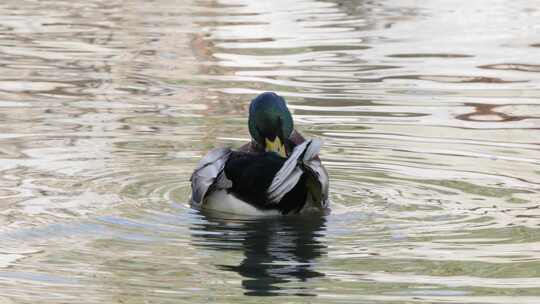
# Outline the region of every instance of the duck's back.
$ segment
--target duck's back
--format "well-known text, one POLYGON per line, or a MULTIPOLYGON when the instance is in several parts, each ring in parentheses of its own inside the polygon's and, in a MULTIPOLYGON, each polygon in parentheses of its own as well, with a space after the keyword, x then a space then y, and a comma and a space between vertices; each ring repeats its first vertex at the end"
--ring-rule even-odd
POLYGON ((277 173, 282 167, 286 160, 273 153, 268 152, 258 153, 232 152, 229 157, 225 165, 224 172, 226 176, 232 183, 232 187, 228 190, 231 194, 261 210, 278 210, 284 214, 301 210, 306 201, 307 193, 307 189, 305 185, 305 177, 301 177, 296 186, 283 197, 278 204, 270 202, 268 196, 268 189, 277 173))

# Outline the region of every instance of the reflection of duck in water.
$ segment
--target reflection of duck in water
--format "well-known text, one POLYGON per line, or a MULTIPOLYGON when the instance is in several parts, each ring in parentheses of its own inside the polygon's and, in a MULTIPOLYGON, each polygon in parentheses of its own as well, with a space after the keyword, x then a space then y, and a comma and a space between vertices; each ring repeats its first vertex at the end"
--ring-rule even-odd
POLYGON ((243 277, 242 284, 246 295, 277 295, 281 292, 289 294, 294 290, 296 295, 310 295, 310 291, 293 287, 288 288, 283 284, 304 281, 325 275, 312 269, 316 259, 326 253, 326 246, 316 239, 324 235, 325 217, 306 217, 299 221, 297 217, 261 218, 249 221, 228 221, 206 216, 207 221, 200 226, 193 227, 194 245, 222 252, 226 250, 235 251, 241 249, 244 253, 244 258, 238 266, 224 265, 216 265, 221 269, 238 273, 243 277), (202 229, 212 233, 201 233, 202 229))
POLYGON ((192 187, 192 204, 197 207, 231 213, 246 214, 285 214, 298 213, 310 210, 326 210, 328 203, 328 176, 317 155, 322 142, 315 139, 306 140, 294 129, 292 117, 283 98, 274 93, 263 93, 251 101, 249 113, 249 131, 253 140, 236 151, 226 148, 218 148, 211 151, 202 159, 191 177, 192 187))

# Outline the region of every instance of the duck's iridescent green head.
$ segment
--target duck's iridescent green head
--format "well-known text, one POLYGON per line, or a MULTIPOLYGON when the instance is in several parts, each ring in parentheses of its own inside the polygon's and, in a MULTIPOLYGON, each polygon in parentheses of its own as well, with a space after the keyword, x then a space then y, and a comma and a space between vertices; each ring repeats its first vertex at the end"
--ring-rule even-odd
POLYGON ((294 128, 292 116, 283 98, 272 92, 266 92, 261 94, 251 101, 249 113, 249 131, 251 136, 260 146, 264 147, 266 151, 270 151, 278 153, 281 157, 286 157, 287 153, 285 145, 285 141, 289 138, 294 128))

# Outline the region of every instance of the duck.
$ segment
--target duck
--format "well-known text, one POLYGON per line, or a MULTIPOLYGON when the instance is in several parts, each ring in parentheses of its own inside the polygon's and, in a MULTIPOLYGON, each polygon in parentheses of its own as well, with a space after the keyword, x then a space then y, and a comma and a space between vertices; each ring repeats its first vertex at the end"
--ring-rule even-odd
POLYGON ((216 148, 208 152, 199 162, 191 176, 191 205, 196 208, 238 215, 285 215, 329 211, 329 176, 318 155, 323 142, 318 138, 306 139, 295 129, 293 118, 284 98, 273 92, 264 92, 252 99, 249 107, 248 128, 252 140, 235 150, 229 147, 216 148))

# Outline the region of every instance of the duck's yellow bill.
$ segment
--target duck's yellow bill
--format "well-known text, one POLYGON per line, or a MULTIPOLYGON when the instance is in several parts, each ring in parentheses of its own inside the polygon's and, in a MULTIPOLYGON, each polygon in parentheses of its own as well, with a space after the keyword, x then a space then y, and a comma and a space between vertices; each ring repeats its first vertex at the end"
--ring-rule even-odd
POLYGON ((265 151, 270 152, 274 152, 278 154, 282 157, 285 158, 287 157, 286 152, 285 146, 284 145, 281 141, 279 137, 276 136, 274 140, 273 141, 266 138, 265 137, 265 142, 266 148, 265 146, 265 151))

